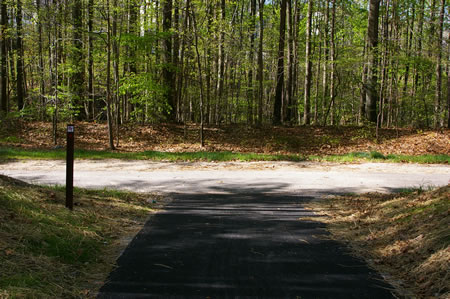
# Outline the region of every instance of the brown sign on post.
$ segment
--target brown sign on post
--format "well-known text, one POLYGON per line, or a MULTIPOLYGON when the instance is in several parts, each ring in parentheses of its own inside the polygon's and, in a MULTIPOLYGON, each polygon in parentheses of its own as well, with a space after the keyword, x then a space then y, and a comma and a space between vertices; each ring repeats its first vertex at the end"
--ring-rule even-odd
POLYGON ((74 125, 70 123, 67 127, 67 140, 66 163, 66 207, 73 211, 73 180, 74 158, 74 125))

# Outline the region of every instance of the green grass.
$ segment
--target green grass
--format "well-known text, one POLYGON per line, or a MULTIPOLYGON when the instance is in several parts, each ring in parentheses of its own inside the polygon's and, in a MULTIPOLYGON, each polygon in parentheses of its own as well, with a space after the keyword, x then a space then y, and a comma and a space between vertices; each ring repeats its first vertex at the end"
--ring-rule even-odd
MULTIPOLYGON (((332 155, 322 156, 312 155, 305 157, 299 154, 270 154, 248 153, 222 152, 207 152, 203 151, 195 152, 166 152, 154 151, 132 152, 97 151, 91 150, 75 150, 75 159, 113 159, 136 160, 171 161, 171 162, 182 161, 206 161, 210 162, 214 161, 218 162, 225 161, 305 161, 352 162, 368 161, 383 162, 433 164, 446 164, 450 163, 450 155, 420 155, 416 156, 406 155, 394 155, 396 154, 384 155, 376 151, 368 152, 357 152, 339 155, 332 155)), ((65 159, 65 150, 43 150, 41 149, 29 150, 14 148, 0 148, 0 160, 17 159, 65 159)))
POLYGON ((394 154, 384 155, 375 151, 370 152, 359 152, 351 153, 340 155, 316 156, 312 155, 307 158, 312 161, 345 162, 373 161, 378 162, 405 163, 433 164, 446 164, 450 163, 450 156, 441 154, 442 155, 420 155, 416 156, 406 155, 398 155, 394 154))
MULTIPOLYGON (((114 159, 137 160, 173 161, 301 161, 305 159, 299 155, 264 154, 250 153, 216 152, 180 152, 176 153, 170 152, 148 151, 140 152, 122 152, 104 151, 82 150, 75 150, 75 158, 80 159, 114 159)), ((9 159, 65 159, 65 150, 29 150, 10 148, 0 148, 0 159, 4 160, 9 159)))
POLYGON ((93 297, 92 291, 99 287, 111 269, 119 250, 117 240, 134 232, 137 225, 142 225, 152 211, 153 203, 156 197, 148 194, 136 194, 128 192, 103 190, 87 190, 74 188, 75 204, 74 211, 70 211, 64 207, 65 192, 63 187, 44 187, 29 185, 0 175, 0 268, 0 298, 78 298, 93 297))

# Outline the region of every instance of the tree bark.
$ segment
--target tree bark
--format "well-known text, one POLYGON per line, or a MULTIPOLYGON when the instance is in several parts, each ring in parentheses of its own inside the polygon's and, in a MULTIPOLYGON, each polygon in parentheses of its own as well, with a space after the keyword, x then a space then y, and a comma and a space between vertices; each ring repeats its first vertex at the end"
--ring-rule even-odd
POLYGON ((39 71, 38 71, 40 79, 39 82, 39 92, 40 114, 41 120, 44 120, 46 111, 46 106, 44 94, 45 94, 44 68, 43 54, 43 50, 42 43, 43 45, 42 34, 43 33, 42 26, 41 0, 36 0, 37 19, 38 33, 38 54, 39 58, 38 67, 39 71))
POLYGON ((369 61, 368 66, 369 72, 369 76, 367 84, 367 106, 368 120, 371 122, 376 123, 377 119, 377 112, 378 86, 377 88, 378 80, 377 70, 378 54, 378 30, 379 14, 380 0, 370 0, 370 4, 368 22, 368 51, 369 61))
POLYGON ((94 0, 89 0, 88 3, 88 96, 89 102, 88 106, 89 114, 92 120, 96 119, 95 118, 95 113, 94 92, 94 65, 93 52, 94 48, 93 41, 93 32, 94 0))
POLYGON ((1 57, 0 61, 1 65, 1 71, 0 69, 1 74, 0 85, 1 90, 0 93, 0 112, 6 113, 8 110, 8 88, 7 83, 8 85, 7 77, 8 79, 7 62, 7 39, 6 35, 8 22, 7 5, 6 0, 1 0, 0 8, 1 12, 1 20, 0 24, 1 28, 0 27, 1 32, 0 51, 1 57))
POLYGON ((281 112, 282 108, 282 101, 284 85, 284 54, 285 40, 286 18, 286 0, 281 0, 280 15, 279 43, 278 54, 278 60, 276 80, 276 90, 274 107, 273 122, 274 125, 280 125, 282 118, 281 112))
POLYGON ((107 111, 108 134, 109 140, 109 146, 111 150, 115 150, 114 142, 113 129, 112 109, 111 106, 112 102, 111 91, 111 37, 111 31, 110 8, 110 2, 111 1, 107 0, 106 4, 107 6, 106 11, 107 9, 107 66, 106 64, 107 79, 106 83, 107 95, 106 105, 107 111))
POLYGON ((166 99, 171 111, 167 116, 170 121, 175 121, 176 117, 175 90, 175 80, 174 82, 175 75, 172 58, 172 36, 171 32, 172 26, 172 0, 163 0, 163 30, 166 35, 163 42, 163 55, 164 59, 163 74, 164 85, 166 89, 165 94, 166 99))
POLYGON ((295 58, 294 51, 295 53, 294 36, 295 29, 296 24, 295 19, 295 14, 291 0, 287 1, 287 10, 288 16, 287 14, 288 24, 288 64, 287 62, 288 68, 288 73, 286 90, 285 95, 286 95, 285 106, 286 107, 285 112, 285 117, 284 121, 290 123, 292 120, 293 104, 294 78, 295 58))
POLYGON ((216 93, 217 95, 215 111, 215 121, 217 125, 220 123, 220 107, 222 99, 223 93, 224 80, 225 62, 225 54, 224 50, 225 36, 225 29, 224 29, 226 18, 226 11, 225 0, 221 0, 220 4, 221 8, 221 21, 219 37, 219 48, 218 59, 219 59, 218 63, 217 86, 216 93))
POLYGON ((25 69, 24 71, 23 42, 22 16, 22 0, 17 0, 16 16, 17 36, 16 42, 17 60, 16 64, 17 64, 16 90, 17 96, 17 102, 18 110, 22 110, 24 107, 25 90, 24 85, 24 75, 25 69))
POLYGON ((333 109, 334 111, 335 91, 335 35, 335 27, 336 5, 336 0, 332 0, 331 24, 330 47, 330 102, 327 110, 324 117, 324 121, 323 125, 326 126, 327 122, 328 115, 330 114, 330 111, 332 111, 331 120, 331 125, 335 124, 334 123, 334 114, 333 109))
POLYGON ((306 31, 306 42, 305 65, 305 80, 304 103, 304 124, 309 126, 310 122, 311 106, 310 102, 311 86, 311 80, 312 64, 310 59, 311 53, 311 38, 312 16, 312 8, 313 2, 312 0, 308 0, 307 24, 306 31))
POLYGON ((436 49, 437 53, 436 72, 436 87, 435 92, 434 115, 434 127, 436 128, 443 125, 443 118, 441 118, 442 110, 441 106, 442 96, 442 55, 443 33, 444 22, 445 4, 445 0, 441 0, 441 5, 438 29, 437 47, 436 49))
POLYGON ((263 69, 264 65, 263 60, 263 47, 264 25, 264 12, 265 0, 259 0, 259 38, 258 61, 258 78, 259 82, 258 97, 258 124, 261 125, 263 116, 263 105, 264 89, 263 82, 264 78, 263 69))
POLYGON ((249 125, 253 124, 253 105, 254 99, 253 76, 254 54, 255 43, 256 27, 255 25, 256 19, 256 0, 251 0, 250 15, 250 42, 249 63, 250 61, 248 75, 247 98, 247 120, 249 125))
MULTIPOLYGON (((81 107, 84 103, 84 65, 83 52, 82 30, 83 32, 82 23, 82 0, 74 0, 72 4, 72 9, 73 35, 71 56, 71 60, 73 71, 71 75, 71 91, 73 96, 72 105, 76 109, 75 113, 78 113, 78 107, 81 107)), ((81 115, 77 118, 81 119, 81 115)))

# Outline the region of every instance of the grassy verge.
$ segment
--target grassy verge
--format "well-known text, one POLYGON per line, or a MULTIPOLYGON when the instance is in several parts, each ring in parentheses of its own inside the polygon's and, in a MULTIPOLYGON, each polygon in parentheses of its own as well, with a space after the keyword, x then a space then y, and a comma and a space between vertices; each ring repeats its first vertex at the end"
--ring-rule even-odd
POLYGON ((357 152, 340 155, 314 156, 309 156, 308 159, 312 161, 344 162, 372 161, 379 162, 404 163, 436 164, 446 164, 450 163, 450 156, 442 154, 440 155, 429 155, 431 154, 414 156, 408 155, 400 155, 394 154, 384 155, 375 151, 370 152, 357 152))
MULTIPOLYGON (((317 156, 313 155, 305 157, 301 155, 289 154, 271 154, 249 153, 221 152, 208 152, 204 151, 194 152, 162 152, 158 151, 128 152, 98 151, 92 150, 75 150, 75 157, 79 159, 114 159, 137 160, 170 161, 270 161, 305 161, 352 162, 370 161, 383 162, 410 163, 437 164, 436 163, 446 164, 450 163, 450 155, 421 155, 417 156, 401 155, 384 155, 378 152, 359 152, 340 155, 317 156)), ((65 150, 41 150, 43 149, 28 150, 17 148, 0 148, 0 160, 17 159, 65 159, 65 150)))
POLYGON ((133 236, 152 212, 156 211, 154 201, 159 205, 163 202, 151 195, 112 191, 99 191, 75 189, 75 208, 72 213, 64 207, 64 188, 37 187, 0 175, 0 298, 78 298, 94 297, 95 293, 111 270, 119 252, 125 245, 123 238, 133 236))
POLYGON ((316 209, 320 209, 326 216, 323 220, 328 222, 328 226, 334 238, 346 241, 353 249, 354 253, 366 259, 372 267, 391 277, 390 282, 400 290, 406 297, 423 298, 450 298, 450 278, 449 274, 450 264, 450 184, 449 186, 430 191, 418 190, 389 195, 383 194, 350 195, 331 199, 314 204, 316 209))

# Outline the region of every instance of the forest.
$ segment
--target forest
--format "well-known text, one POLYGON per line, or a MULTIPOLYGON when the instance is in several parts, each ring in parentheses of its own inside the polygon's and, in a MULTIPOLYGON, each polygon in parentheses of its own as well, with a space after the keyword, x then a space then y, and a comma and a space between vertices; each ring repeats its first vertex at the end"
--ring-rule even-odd
POLYGON ((81 120, 107 122, 110 149, 114 149, 114 140, 119 137, 121 125, 130 122, 142 124, 168 122, 208 125, 234 124, 261 125, 371 125, 381 128, 405 127, 424 128, 449 127, 450 82, 448 5, 445 0, 302 0, 5 0, 1 0, 1 73, 0 114, 8 117, 52 122, 55 141, 58 123, 81 120))

